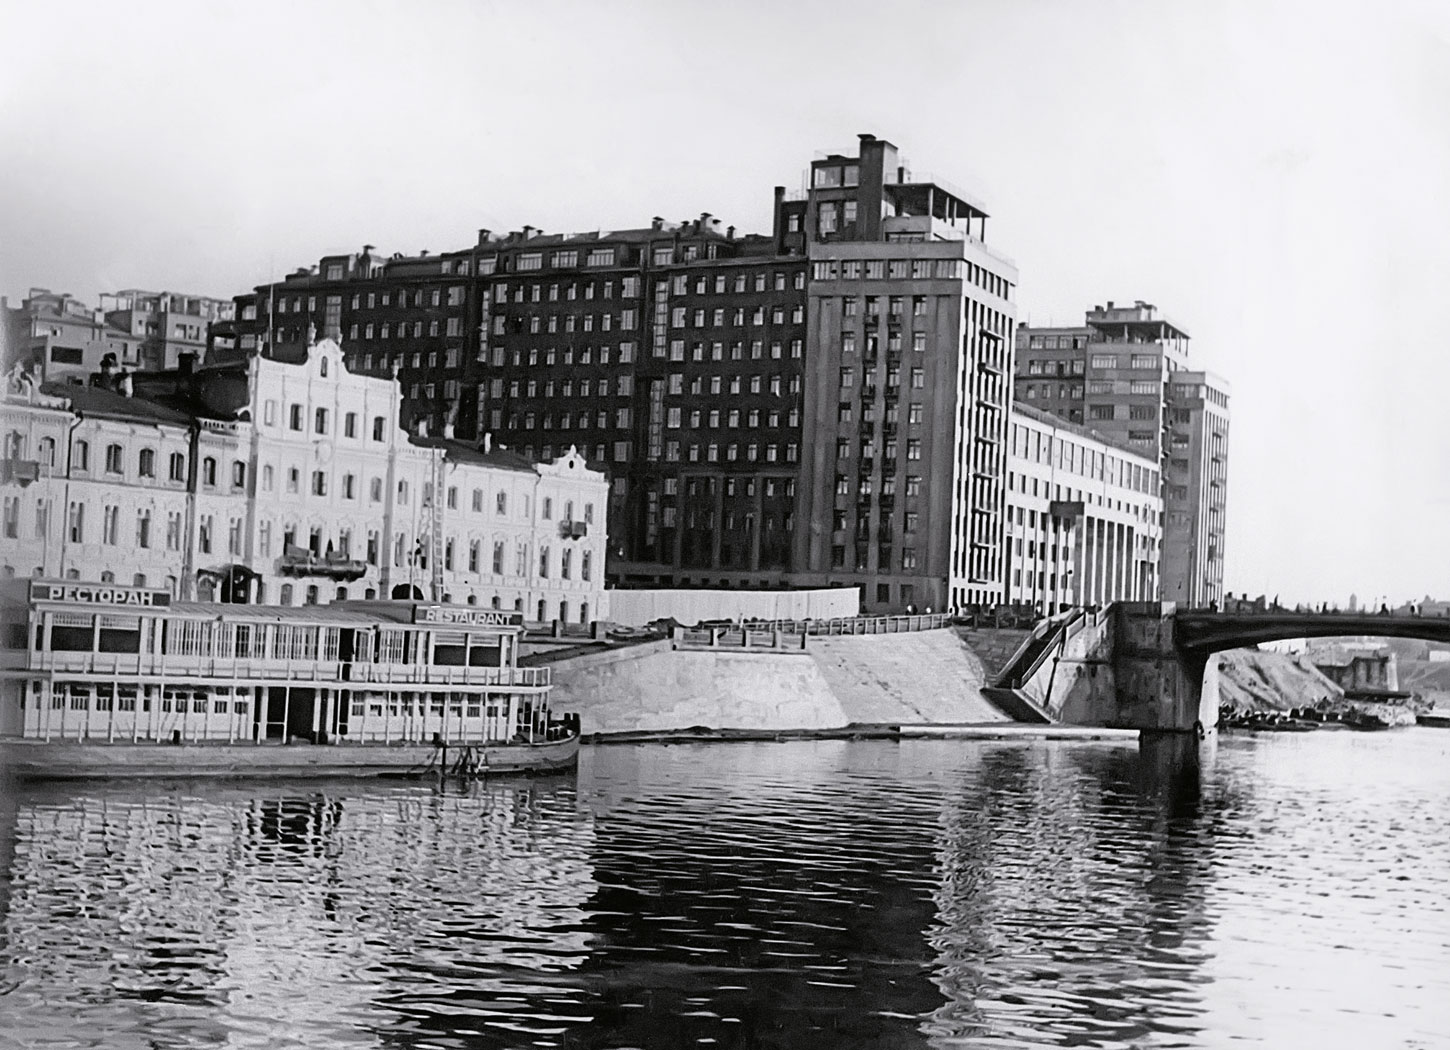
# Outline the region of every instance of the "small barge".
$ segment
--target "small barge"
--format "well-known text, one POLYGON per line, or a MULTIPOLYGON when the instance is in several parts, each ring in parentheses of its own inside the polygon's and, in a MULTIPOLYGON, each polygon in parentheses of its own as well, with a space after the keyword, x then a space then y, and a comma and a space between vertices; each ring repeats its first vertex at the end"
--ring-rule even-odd
POLYGON ((0 608, 0 772, 27 779, 103 778, 465 776, 566 771, 576 767, 580 732, 577 717, 554 718, 549 709, 550 669, 516 666, 523 616, 519 612, 413 601, 347 601, 299 607, 173 601, 170 591, 73 581, 8 581, 0 608))

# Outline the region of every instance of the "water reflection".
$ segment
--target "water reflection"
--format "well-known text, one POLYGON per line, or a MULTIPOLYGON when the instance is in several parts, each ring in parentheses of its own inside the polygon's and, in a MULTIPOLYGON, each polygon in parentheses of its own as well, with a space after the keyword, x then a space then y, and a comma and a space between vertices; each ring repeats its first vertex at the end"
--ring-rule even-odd
POLYGON ((409 785, 120 787, 0 792, 0 1045, 177 1047, 309 1045, 391 1047, 910 1047, 1299 1045, 1432 1045, 1450 1026, 1450 925, 1442 881, 1450 868, 1450 734, 1227 738, 1214 746, 836 742, 695 747, 610 747, 586 753, 579 778, 440 789, 409 785))
MULTIPOLYGON (((594 887, 588 865, 590 820, 579 809, 573 784, 487 785, 461 795, 400 787, 365 795, 253 793, 241 788, 203 788, 195 794, 150 794, 147 787, 25 794, 16 816, 4 972, 13 1038, 23 1044, 64 1031, 69 1045, 115 1046, 129 1037, 160 1046, 274 1045, 279 1035, 335 1045, 374 1045, 394 1034, 404 1046, 436 1019, 437 990, 466 977, 472 988, 577 966, 587 950, 580 908, 594 887)), ((533 1024, 526 1006, 510 1012, 513 1027, 533 1024)))

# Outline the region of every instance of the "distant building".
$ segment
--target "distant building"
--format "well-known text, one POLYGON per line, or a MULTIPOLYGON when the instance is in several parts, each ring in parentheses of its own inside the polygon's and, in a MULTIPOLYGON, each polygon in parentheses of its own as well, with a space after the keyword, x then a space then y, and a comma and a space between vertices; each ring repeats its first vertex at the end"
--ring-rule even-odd
POLYGON ((1375 645, 1358 646, 1338 644, 1334 645, 1313 645, 1308 648, 1306 654, 1315 667, 1346 692, 1363 691, 1395 691, 1399 689, 1397 656, 1392 648, 1375 645))
POLYGON ((1007 520, 1004 550, 1006 601, 1030 604, 1051 613, 1070 606, 1106 605, 1114 601, 1152 601, 1158 593, 1162 503, 1158 463, 1154 459, 1121 449, 1093 431, 1024 405, 1017 405, 1012 413, 1007 462, 1007 520))
POLYGON ((1022 326, 1017 332, 1016 401, 1066 420, 1088 426, 1109 442, 1161 464, 1163 508, 1162 543, 1159 576, 1161 598, 1195 608, 1223 602, 1223 549, 1226 502, 1229 399, 1228 384, 1213 374, 1190 369, 1187 331, 1141 300, 1127 307, 1110 302, 1087 312, 1083 326, 1022 326))
POLYGON ((234 302, 199 296, 167 292, 149 292, 132 289, 100 295, 100 309, 108 325, 139 339, 139 368, 150 371, 177 368, 183 355, 191 355, 195 362, 205 361, 208 331, 211 326, 230 322, 234 315, 234 302))
POLYGON ((18 364, 41 382, 68 381, 82 382, 100 369, 104 358, 111 354, 119 367, 129 368, 140 367, 142 339, 111 323, 101 309, 94 308, 66 293, 57 294, 41 288, 32 288, 19 307, 11 307, 0 299, 0 313, 3 317, 5 353, 0 370, 9 374, 18 364))

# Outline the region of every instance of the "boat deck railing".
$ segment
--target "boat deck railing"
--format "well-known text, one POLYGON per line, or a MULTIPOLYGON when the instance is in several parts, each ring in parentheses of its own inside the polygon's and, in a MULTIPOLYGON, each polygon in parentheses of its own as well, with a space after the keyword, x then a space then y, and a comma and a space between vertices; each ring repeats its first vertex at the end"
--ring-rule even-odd
POLYGON ((306 660, 245 659, 125 653, 71 652, 35 652, 27 670, 113 679, 211 680, 217 684, 240 683, 313 683, 337 688, 414 686, 444 689, 456 686, 488 686, 543 689, 551 685, 550 667, 505 667, 306 660))

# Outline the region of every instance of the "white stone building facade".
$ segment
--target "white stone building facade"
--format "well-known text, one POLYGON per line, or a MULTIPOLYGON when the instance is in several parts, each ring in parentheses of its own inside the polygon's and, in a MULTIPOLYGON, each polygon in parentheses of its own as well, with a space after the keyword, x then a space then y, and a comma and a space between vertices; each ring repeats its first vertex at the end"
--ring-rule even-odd
POLYGON ((1004 551, 1006 601, 1034 605, 1049 613, 1072 606, 1105 605, 1114 601, 1150 601, 1158 599, 1158 569, 1162 538, 1163 503, 1159 467, 1154 458, 1135 454, 1108 443, 1091 431, 1018 403, 1010 415, 1007 467, 1007 526, 1004 551))
POLYGON ((242 364, 157 376, 136 375, 117 390, 75 386, 37 388, 18 374, 9 377, 0 410, 4 458, 0 470, 0 573, 168 587, 176 596, 299 605, 351 598, 417 597, 522 611, 528 619, 587 622, 608 617, 604 583, 606 477, 572 450, 550 463, 534 464, 505 449, 478 449, 446 438, 416 438, 405 432, 396 382, 348 372, 338 344, 324 339, 298 365, 255 357, 242 364))

